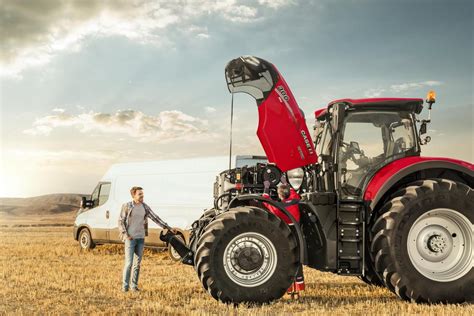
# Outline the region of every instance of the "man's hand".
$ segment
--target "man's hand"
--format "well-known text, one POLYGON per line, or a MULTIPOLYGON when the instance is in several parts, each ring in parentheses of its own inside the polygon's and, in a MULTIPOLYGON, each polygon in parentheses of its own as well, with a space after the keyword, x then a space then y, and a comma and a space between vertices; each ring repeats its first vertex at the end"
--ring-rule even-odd
POLYGON ((164 230, 164 234, 168 234, 166 233, 170 232, 175 235, 176 234, 178 233, 177 229, 173 228, 167 228, 164 230))
POLYGON ((127 236, 128 241, 129 240, 133 240, 134 239, 130 236, 127 236))

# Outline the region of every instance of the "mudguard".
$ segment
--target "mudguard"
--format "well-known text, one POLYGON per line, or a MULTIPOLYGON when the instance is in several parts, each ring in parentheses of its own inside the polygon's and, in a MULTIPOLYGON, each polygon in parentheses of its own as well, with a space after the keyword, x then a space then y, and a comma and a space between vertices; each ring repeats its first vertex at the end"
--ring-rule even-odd
POLYGON ((433 169, 442 169, 456 171, 466 175, 472 179, 474 176, 474 165, 468 162, 450 158, 432 157, 425 157, 413 156, 396 160, 383 167, 371 178, 366 187, 364 195, 364 200, 369 204, 372 211, 386 192, 387 192, 399 181, 405 177, 417 171, 433 169))
POLYGON ((296 168, 316 163, 317 157, 313 143, 305 121, 304 113, 299 107, 289 87, 274 65, 262 59, 251 56, 243 56, 230 61, 227 65, 225 71, 228 88, 231 93, 243 92, 249 94, 257 100, 259 120, 257 134, 270 163, 274 163, 283 172, 296 168))

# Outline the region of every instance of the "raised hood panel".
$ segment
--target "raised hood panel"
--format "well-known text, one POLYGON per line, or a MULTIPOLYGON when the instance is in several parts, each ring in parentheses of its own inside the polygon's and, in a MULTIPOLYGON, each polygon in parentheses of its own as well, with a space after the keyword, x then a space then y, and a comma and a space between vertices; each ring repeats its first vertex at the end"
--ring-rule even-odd
POLYGON ((284 79, 274 65, 262 59, 251 56, 245 56, 232 60, 226 67, 226 78, 229 90, 231 93, 243 92, 251 95, 257 100, 259 120, 257 134, 270 163, 275 163, 283 172, 317 162, 317 157, 311 137, 305 121, 304 113, 299 107, 292 93, 284 79))

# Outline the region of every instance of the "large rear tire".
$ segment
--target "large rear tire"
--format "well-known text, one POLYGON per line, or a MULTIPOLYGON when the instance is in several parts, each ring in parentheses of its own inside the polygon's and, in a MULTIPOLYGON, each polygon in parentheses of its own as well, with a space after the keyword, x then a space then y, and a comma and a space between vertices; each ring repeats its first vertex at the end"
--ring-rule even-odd
POLYGON ((438 303, 457 303, 474 301, 474 224, 474 190, 465 184, 443 179, 434 179, 415 182, 395 193, 391 200, 382 207, 380 214, 372 229, 373 238, 371 246, 371 252, 374 259, 376 272, 381 276, 386 286, 403 299, 415 302, 438 303))
POLYGON ((296 239, 291 233, 290 228, 276 216, 266 211, 256 207, 237 207, 217 216, 205 229, 198 241, 195 256, 195 269, 205 289, 216 299, 226 303, 239 303, 243 302, 260 303, 266 303, 279 298, 283 296, 290 285, 296 273, 298 266, 298 249, 296 239))

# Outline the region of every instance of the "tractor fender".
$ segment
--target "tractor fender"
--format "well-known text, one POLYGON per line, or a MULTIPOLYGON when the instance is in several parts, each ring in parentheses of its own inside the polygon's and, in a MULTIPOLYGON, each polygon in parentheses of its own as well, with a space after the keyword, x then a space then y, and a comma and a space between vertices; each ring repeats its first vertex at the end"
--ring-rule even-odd
POLYGON ((469 177, 472 183, 474 176, 474 165, 468 162, 451 158, 425 157, 414 156, 398 159, 388 164, 375 173, 371 178, 366 186, 366 189, 364 193, 364 201, 370 206, 370 210, 374 210, 377 204, 383 197, 397 182, 410 175, 419 171, 431 169, 442 169, 451 170, 469 177))
MULTIPOLYGON (((228 210, 236 200, 241 201, 247 201, 252 200, 264 202, 276 207, 281 211, 291 220, 294 225, 297 235, 297 239, 299 247, 299 258, 301 263, 305 265, 307 264, 306 247, 306 243, 300 226, 292 214, 285 209, 282 204, 277 201, 271 199, 265 198, 259 195, 249 194, 245 194, 247 195, 242 195, 234 197, 229 203, 226 209, 228 210)), ((261 208, 268 212, 271 212, 265 208, 261 208)))

